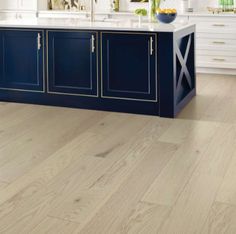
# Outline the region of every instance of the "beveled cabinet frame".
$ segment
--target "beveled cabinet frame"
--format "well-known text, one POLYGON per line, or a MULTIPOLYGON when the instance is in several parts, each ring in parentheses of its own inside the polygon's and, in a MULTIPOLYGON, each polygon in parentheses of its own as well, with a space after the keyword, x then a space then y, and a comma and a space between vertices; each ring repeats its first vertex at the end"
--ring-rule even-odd
POLYGON ((45 49, 45 43, 44 30, 42 29, 29 29, 31 28, 23 29, 15 29, 13 28, 9 29, 1 28, 1 31, 14 31, 31 32, 40 32, 41 34, 41 39, 42 47, 41 45, 42 55, 42 67, 43 71, 42 86, 42 90, 23 89, 12 88, 8 88, 0 87, 0 91, 1 90, 17 91, 24 92, 43 93, 47 92, 46 91, 45 84, 45 52, 44 47, 45 49))
POLYGON ((158 56, 157 58, 158 50, 158 37, 156 33, 129 32, 123 31, 118 32, 116 31, 108 31, 104 32, 100 32, 100 42, 101 60, 101 67, 100 65, 101 73, 101 98, 109 99, 126 100, 134 101, 149 102, 158 102, 158 69, 157 62, 158 56), (103 45, 102 41, 103 37, 103 34, 117 34, 136 35, 145 35, 152 36, 156 39, 154 41, 155 45, 155 49, 154 54, 156 63, 155 64, 155 99, 150 99, 132 98, 120 97, 116 97, 108 96, 103 94, 103 45))
POLYGON ((99 42, 98 44, 99 37, 99 33, 96 31, 88 31, 82 30, 84 31, 78 30, 62 30, 58 29, 60 30, 46 30, 46 54, 47 72, 47 93, 52 94, 61 95, 78 96, 87 97, 91 97, 98 98, 99 96, 99 60, 98 62, 99 56, 99 42), (71 32, 76 33, 74 32, 88 33, 95 34, 96 36, 96 67, 97 87, 97 93, 96 95, 82 94, 71 93, 63 92, 50 91, 49 84, 49 57, 48 59, 49 51, 49 45, 48 36, 49 32, 66 32, 70 33, 71 32))

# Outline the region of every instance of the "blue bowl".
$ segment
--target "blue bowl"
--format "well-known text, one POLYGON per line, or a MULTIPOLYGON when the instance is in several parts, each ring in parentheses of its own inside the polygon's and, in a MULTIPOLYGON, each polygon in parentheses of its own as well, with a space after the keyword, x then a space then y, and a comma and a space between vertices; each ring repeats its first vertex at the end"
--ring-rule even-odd
POLYGON ((165 23, 167 24, 172 22, 176 19, 177 15, 177 13, 165 14, 167 13, 157 13, 156 16, 158 21, 163 22, 161 23, 165 23))

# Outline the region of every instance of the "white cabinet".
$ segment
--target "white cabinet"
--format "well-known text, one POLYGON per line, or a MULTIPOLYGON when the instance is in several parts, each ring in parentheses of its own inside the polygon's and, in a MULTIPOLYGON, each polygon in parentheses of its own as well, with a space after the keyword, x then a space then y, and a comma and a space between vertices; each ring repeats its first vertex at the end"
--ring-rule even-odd
POLYGON ((8 0, 6 1, 0 1, 0 10, 8 10, 17 9, 18 7, 18 0, 8 0))
POLYGON ((236 74, 236 15, 211 15, 207 16, 205 13, 204 15, 198 14, 199 15, 190 14, 188 17, 189 23, 196 23, 196 64, 198 72, 217 73, 228 74, 236 74))
POLYGON ((37 10, 37 0, 9 0, 5 1, 0 1, 0 9, 1 11, 18 10, 33 10, 37 10))
POLYGON ((0 19, 17 18, 25 18, 36 17, 37 9, 37 0, 5 0, 7 1, 0 0, 0 19))

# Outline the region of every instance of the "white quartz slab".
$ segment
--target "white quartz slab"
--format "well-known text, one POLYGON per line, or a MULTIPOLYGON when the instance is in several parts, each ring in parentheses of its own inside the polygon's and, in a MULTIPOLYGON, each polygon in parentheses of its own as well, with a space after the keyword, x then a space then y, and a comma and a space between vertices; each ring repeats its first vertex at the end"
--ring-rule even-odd
POLYGON ((33 19, 22 19, 14 20, 16 19, 8 20, 0 20, 0 28, 25 28, 60 29, 74 29, 81 30, 79 29, 90 30, 108 30, 119 31, 123 30, 134 31, 157 32, 175 32, 187 28, 194 26, 194 24, 190 24, 186 22, 179 22, 170 24, 154 23, 145 23, 139 24, 138 21, 133 20, 121 19, 122 20, 114 19, 110 19, 92 22, 88 20, 82 19, 73 19, 71 18, 67 19, 45 18, 37 18, 33 19))
POLYGON ((217 13, 213 14, 212 12, 191 12, 187 13, 182 13, 178 15, 184 16, 199 17, 227 17, 232 18, 230 17, 236 18, 236 13, 227 12, 223 13, 225 12, 217 13))

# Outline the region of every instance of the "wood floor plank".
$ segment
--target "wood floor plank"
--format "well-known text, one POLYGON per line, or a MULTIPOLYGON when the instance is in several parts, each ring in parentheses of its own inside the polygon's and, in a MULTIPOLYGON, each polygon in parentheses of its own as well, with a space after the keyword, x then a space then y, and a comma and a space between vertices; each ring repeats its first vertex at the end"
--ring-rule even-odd
POLYGON ((202 234, 235 234, 236 232, 236 207, 231 205, 217 202, 215 202, 212 207, 208 216, 207 220, 201 233, 202 234))
POLYGON ((8 185, 8 183, 1 181, 0 182, 0 191, 8 185))
MULTIPOLYGON (((72 165, 74 169, 77 165, 77 172, 81 168, 80 163, 83 164, 84 157, 87 160, 87 156, 86 152, 92 151, 102 143, 114 131, 114 127, 120 128, 127 119, 126 115, 111 115, 109 114, 103 119, 99 121, 99 118, 93 119, 87 123, 92 127, 97 129, 97 134, 87 131, 81 134, 54 154, 40 164, 35 167, 29 172, 14 182, 3 191, 2 192, 0 198, 0 204, 5 202, 12 197, 17 193, 21 191, 27 190, 27 187, 31 185, 38 185, 44 187, 53 179, 65 169, 69 167, 68 171, 70 171, 70 166, 72 165), (114 125, 108 124, 115 121, 114 125), (74 165, 76 161, 79 161, 78 164, 74 165), (79 160, 83 156, 82 162, 79 160)), ((75 171, 71 171, 72 174, 75 171)))
POLYGON ((187 121, 186 126, 182 123, 178 128, 179 121, 176 121, 162 136, 159 140, 167 142, 173 142, 178 143, 183 142, 173 157, 161 173, 156 179, 142 199, 142 201, 163 205, 172 206, 176 201, 187 182, 191 178, 192 174, 196 168, 208 147, 210 142, 214 136, 218 128, 218 124, 213 123, 201 122, 193 122, 190 128, 187 121), (187 130, 183 130, 186 128, 187 130))
POLYGON ((15 104, 17 105, 13 105, 8 106, 7 104, 8 109, 2 109, 1 111, 0 122, 2 123, 0 127, 2 131, 7 129, 11 127, 12 126, 16 126, 21 123, 26 121, 27 119, 31 119, 32 117, 36 117, 36 115, 44 112, 45 110, 46 109, 40 106, 37 108, 33 106, 21 105, 15 104))
MULTIPOLYGON (((14 221, 14 227, 20 225, 24 220, 26 218, 27 225, 24 225, 24 230, 21 232, 28 232, 40 221, 45 217, 55 204, 62 201, 56 199, 63 190, 66 197, 71 192, 67 189, 73 190, 73 188, 84 184, 84 186, 88 185, 89 177, 92 175, 96 176, 96 167, 100 167, 102 169, 106 164, 104 158, 91 156, 89 151, 94 152, 93 147, 97 147, 97 152, 99 148, 103 153, 106 149, 100 146, 108 136, 103 133, 107 133, 109 137, 104 147, 112 147, 111 143, 114 144, 120 139, 120 141, 124 141, 124 137, 122 133, 124 130, 128 132, 127 126, 133 126, 135 131, 137 127, 137 124, 146 123, 146 117, 143 117, 143 123, 138 117, 136 122, 133 116, 128 117, 133 120, 131 125, 127 120, 126 114, 123 119, 121 115, 113 114, 113 118, 107 119, 110 121, 114 121, 115 125, 119 122, 117 134, 110 135, 114 130, 114 124, 106 126, 106 122, 102 120, 104 131, 99 134, 94 136, 94 141, 95 143, 92 148, 88 146, 92 143, 91 139, 87 144, 79 145, 75 144, 76 140, 73 143, 73 148, 69 145, 59 152, 55 154, 60 157, 63 157, 61 163, 68 161, 67 156, 74 159, 74 162, 66 171, 65 174, 61 173, 60 178, 53 178, 55 180, 43 187, 37 185, 38 181, 35 181, 27 186, 11 198, 5 192, 5 197, 2 201, 6 201, 0 208, 0 214, 1 218, 0 223, 0 232, 6 230, 10 232, 11 228, 10 224, 12 219, 14 221), (107 129, 107 128, 111 129, 109 135, 107 129), (76 164, 75 162, 76 157, 78 161, 76 164), (12 206, 12 210, 8 208, 12 206), (79 156, 82 156, 81 161, 79 156), (98 162, 104 162, 102 164, 98 162)), ((94 182, 97 178, 92 177, 94 182)), ((129 134, 133 134, 132 130, 129 134)))
POLYGON ((235 101, 236 96, 234 91, 233 91, 236 85, 235 77, 231 76, 217 76, 213 77, 212 75, 208 75, 204 77, 202 76, 198 77, 198 84, 197 95, 185 109, 179 114, 178 118, 188 119, 195 120, 216 121, 228 123, 235 123, 235 113, 233 110, 236 108, 235 101), (207 82, 205 81, 207 78, 207 82))
POLYGON ((236 153, 235 149, 236 141, 236 77, 203 75, 198 78, 198 94, 176 119, 163 119, 157 117, 53 107, 0 102, 0 233, 6 234, 53 233, 78 234, 120 234, 137 233, 150 234, 155 233, 166 234, 219 233, 236 234, 236 153))
POLYGON ((228 98, 224 96, 220 96, 215 98, 208 107, 204 114, 202 115, 200 119, 204 121, 216 121, 226 123, 230 123, 235 124, 236 122, 236 118, 235 120, 236 114, 236 110, 235 112, 236 106, 236 102, 235 98, 228 98))
MULTIPOLYGON (((30 232, 30 234, 70 234, 76 229, 77 225, 77 224, 67 221, 59 219, 56 219, 52 217, 47 217, 33 229, 30 232)), ((17 232, 15 233, 17 234, 17 232)))
MULTIPOLYGON (((34 197, 34 199, 30 196, 28 200, 27 204, 24 204, 22 196, 25 196, 25 202, 27 199, 27 194, 22 194, 16 195, 6 203, 2 204, 0 208, 0 233, 10 233, 14 234, 19 233, 29 233, 33 229, 40 223, 44 220, 46 216, 43 211, 41 207, 48 206, 48 208, 55 198, 55 194, 48 192, 43 188, 39 192, 41 196, 40 200, 38 197, 34 197), (28 228, 30 224, 30 230, 29 232, 28 228)), ((29 191, 28 189, 28 193, 34 193, 34 191, 29 191)))
POLYGON ((236 153, 235 149, 236 143, 236 128, 233 126, 229 124, 221 124, 218 128, 213 137, 207 149, 202 158, 201 162, 200 162, 196 171, 198 173, 218 176, 224 178, 225 175, 228 168, 233 157, 236 157, 236 153))
POLYGON ((232 97, 234 98, 228 98, 228 101, 227 99, 225 106, 226 104, 226 113, 223 120, 224 122, 229 123, 236 124, 236 97, 232 97))
POLYGON ((109 135, 108 129, 110 130, 110 134, 114 131, 114 127, 120 127, 127 118, 119 115, 116 116, 108 114, 104 119, 99 120, 99 119, 96 115, 96 119, 91 119, 92 122, 88 121, 88 125, 93 128, 93 127, 97 128, 96 125, 103 126, 99 133, 95 134, 88 131, 86 131, 73 139, 71 142, 65 145, 54 154, 40 164, 36 166, 30 171, 20 178, 14 182, 4 190, 1 193, 0 200, 0 204, 5 202, 12 197, 17 193, 21 191, 27 190, 27 187, 31 185, 38 184, 43 187, 44 187, 53 179, 65 169, 72 165, 74 165, 76 161, 80 161, 80 157, 82 156, 86 157, 85 153, 93 148, 91 145, 94 146, 99 145, 105 139, 101 135, 105 132, 109 135), (115 124, 113 126, 107 127, 107 123, 115 120, 115 124))
POLYGON ((203 117, 202 116, 207 110, 210 105, 213 101, 215 97, 213 96, 207 96, 202 94, 198 94, 198 96, 193 98, 191 101, 185 108, 180 114, 179 112, 178 118, 181 119, 199 120, 203 117))
MULTIPOLYGON (((37 125, 26 133, 20 137, 12 141, 12 144, 9 144, 1 148, 0 151, 1 158, 3 158, 6 160, 1 160, 0 167, 0 180, 6 181, 10 183, 30 170, 30 169, 44 160, 73 139, 74 138, 89 127, 88 123, 91 118, 95 119, 94 117, 94 113, 90 111, 84 111, 77 115, 73 114, 74 110, 68 110, 66 111, 54 111, 50 118, 45 120, 45 122, 37 125), (13 143, 14 147, 11 147, 13 143)), ((102 113, 97 113, 96 118, 99 119, 105 115, 102 113)))
MULTIPOLYGON (((137 131, 138 135, 131 139, 125 144, 114 150, 107 155, 106 160, 99 168, 97 165, 95 177, 90 177, 92 184, 88 184, 89 179, 87 182, 86 187, 78 186, 74 188, 73 192, 71 191, 69 197, 66 193, 62 195, 61 202, 59 202, 60 206, 54 209, 49 215, 80 223, 82 227, 93 216, 95 211, 99 209, 110 197, 135 168, 143 159, 148 151, 149 152, 152 144, 157 141, 159 136, 169 125, 169 121, 163 120, 158 121, 153 119, 148 123, 139 131, 137 131)), ((129 132, 131 126, 129 126, 129 132)))
POLYGON ((176 150, 176 146, 171 144, 163 143, 155 143, 151 148, 151 152, 147 154, 143 161, 139 164, 133 172, 120 187, 114 194, 96 214, 92 220, 84 227, 80 233, 88 234, 91 233, 93 234, 98 233, 116 233, 121 227, 124 217, 126 217, 137 204, 145 192, 149 185, 155 178, 160 172, 165 165, 170 159, 173 155, 176 150), (136 182, 138 177, 138 183, 136 182))
MULTIPOLYGON (((30 107, 27 105, 23 105, 21 104, 1 102, 0 105, 0 114, 1 112, 0 119, 2 121, 6 121, 8 118, 12 118, 12 119, 16 121, 16 118, 13 118, 12 117, 16 115, 19 111, 21 113, 24 108, 24 110, 30 107)), ((21 120, 22 122, 22 119, 18 119, 18 121, 21 120)), ((26 113, 26 111, 23 112, 26 113)))
POLYGON ((200 233, 202 227, 213 203, 215 200, 217 193, 224 178, 227 169, 230 163, 231 158, 235 156, 236 132, 232 125, 225 124, 221 124, 218 128, 210 142, 208 148, 204 153, 192 177, 188 183, 175 204, 173 204, 173 209, 169 217, 160 231, 160 233, 166 234, 171 233, 200 233))
POLYGON ((217 95, 221 90, 221 85, 223 85, 225 80, 220 77, 216 80, 212 76, 210 77, 207 76, 203 78, 202 76, 198 77, 197 97, 193 98, 191 101, 177 117, 183 119, 200 120, 205 113, 207 113, 208 108, 210 107, 212 102, 216 99, 217 95), (207 78, 207 82, 205 81, 207 78), (206 82, 201 82, 204 81, 206 82))
POLYGON ((195 121, 183 120, 175 119, 177 120, 173 120, 171 125, 167 130, 159 139, 159 141, 170 143, 179 144, 185 143, 187 141, 191 141, 198 140, 198 138, 204 138, 206 133, 206 139, 210 135, 211 137, 212 131, 214 131, 219 125, 220 124, 214 122, 212 123, 207 122, 203 121, 195 121))
POLYGON ((196 173, 191 179, 180 196, 173 208, 169 217, 165 221, 158 233, 163 234, 180 234, 200 233, 201 230, 207 218, 209 212, 214 201, 217 191, 219 187, 222 182, 222 178, 220 177, 209 175, 200 175, 196 173))
POLYGON ((234 205, 236 205, 236 187, 235 183, 236 179, 236 151, 229 164, 229 166, 225 176, 222 184, 218 192, 216 199, 216 201, 220 202, 227 203, 234 205))
POLYGON ((11 106, 13 113, 8 115, 3 115, 0 119, 0 148, 1 148, 8 144, 12 144, 12 141, 20 137, 33 128, 39 124, 47 118, 48 114, 46 113, 50 112, 45 108, 40 106, 37 108, 34 106, 19 105, 15 105, 11 106))
POLYGON ((130 213, 125 219, 121 226, 120 230, 119 230, 115 233, 124 234, 156 234, 164 220, 168 217, 170 211, 170 207, 157 205, 155 204, 143 202, 139 202, 137 205, 130 213))

